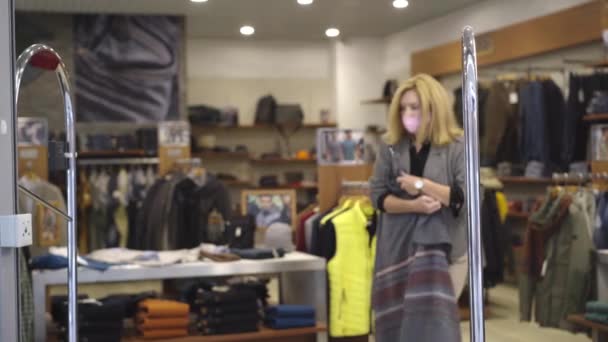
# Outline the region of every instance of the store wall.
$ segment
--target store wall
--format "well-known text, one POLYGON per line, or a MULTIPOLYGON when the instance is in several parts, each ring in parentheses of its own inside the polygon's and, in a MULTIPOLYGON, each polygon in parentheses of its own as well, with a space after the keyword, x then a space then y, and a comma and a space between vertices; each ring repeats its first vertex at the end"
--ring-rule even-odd
POLYGON ((384 58, 384 43, 382 39, 361 38, 335 42, 334 46, 337 116, 340 127, 345 128, 363 129, 368 125, 375 125, 384 126, 386 121, 386 105, 376 105, 362 104, 362 101, 381 97, 385 79, 382 68, 382 62, 384 58))
MULTIPOLYGON (((405 78, 410 74, 410 57, 413 52, 436 46, 445 43, 460 39, 462 28, 467 25, 471 25, 477 33, 490 31, 552 13, 588 2, 590 0, 513 0, 509 1, 499 0, 489 0, 413 27, 399 33, 393 34, 386 39, 386 57, 384 65, 384 74, 392 77, 405 78)), ((516 41, 512 47, 516 49, 516 41)))
POLYGON ((239 117, 241 124, 249 124, 253 123, 256 104, 259 98, 267 94, 273 94, 279 103, 299 103, 305 112, 305 123, 318 123, 320 119, 319 115, 321 110, 330 110, 334 119, 333 101, 334 95, 332 74, 331 45, 326 42, 251 41, 236 40, 192 39, 187 41, 188 105, 205 104, 221 108, 231 106, 239 109, 239 117))

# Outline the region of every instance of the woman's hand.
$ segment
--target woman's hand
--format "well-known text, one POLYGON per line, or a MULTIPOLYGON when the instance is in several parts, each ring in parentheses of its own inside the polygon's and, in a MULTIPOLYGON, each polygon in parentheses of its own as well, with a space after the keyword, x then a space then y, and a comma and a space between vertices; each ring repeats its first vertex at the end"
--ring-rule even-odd
POLYGON ((399 183, 401 189, 405 191, 410 195, 415 196, 420 194, 420 190, 416 189, 415 184, 420 178, 401 172, 401 177, 400 175, 397 179, 398 184, 399 183))
POLYGON ((423 214, 430 215, 438 211, 441 207, 441 203, 438 201, 426 195, 422 195, 412 201, 414 205, 416 212, 423 214))

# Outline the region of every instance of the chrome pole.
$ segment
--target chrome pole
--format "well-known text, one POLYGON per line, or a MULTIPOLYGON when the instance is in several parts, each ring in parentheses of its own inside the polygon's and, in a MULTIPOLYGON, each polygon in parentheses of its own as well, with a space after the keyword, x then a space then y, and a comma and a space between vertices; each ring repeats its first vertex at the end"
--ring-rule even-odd
MULTIPOLYGON (((17 61, 15 80, 15 106, 17 106, 19 95, 20 84, 25 70, 33 57, 39 55, 45 55, 58 62, 54 69, 51 69, 56 72, 64 102, 64 107, 66 131, 66 136, 68 151, 65 156, 68 160, 68 167, 66 171, 67 195, 67 215, 69 216, 68 227, 68 341, 73 342, 78 342, 77 315, 77 238, 76 223, 77 219, 76 204, 76 153, 75 122, 69 80, 65 66, 60 56, 54 49, 42 44, 34 44, 25 50, 19 57, 17 61)), ((44 322, 37 322, 37 324, 44 324, 44 322)))
POLYGON ((473 29, 468 26, 464 28, 462 40, 463 72, 462 90, 465 136, 465 149, 467 194, 466 199, 468 219, 468 241, 470 301, 471 317, 470 323, 471 341, 476 342, 485 342, 482 272, 481 233, 480 206, 479 157, 477 79, 477 64, 475 38, 473 29))

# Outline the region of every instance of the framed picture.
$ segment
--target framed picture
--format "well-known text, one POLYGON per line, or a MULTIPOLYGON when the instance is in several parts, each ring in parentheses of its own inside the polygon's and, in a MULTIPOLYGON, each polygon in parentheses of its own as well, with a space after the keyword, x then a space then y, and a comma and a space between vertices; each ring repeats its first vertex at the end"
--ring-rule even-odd
POLYGON ((20 146, 33 145, 44 146, 48 146, 48 122, 46 118, 30 117, 19 117, 17 124, 17 141, 20 146))
POLYGON ((334 164, 343 165, 351 165, 364 164, 365 160, 364 156, 365 150, 364 131, 360 130, 340 129, 330 129, 324 128, 317 130, 317 160, 319 165, 330 165, 334 164))
POLYGON ((296 191, 292 189, 284 190, 267 190, 262 189, 258 190, 242 190, 241 206, 242 214, 254 216, 257 230, 263 230, 272 224, 278 222, 289 224, 294 229, 297 223, 296 206, 296 191))
POLYGON ((592 126, 592 136, 591 140, 592 158, 595 161, 608 161, 608 124, 598 124, 592 126))

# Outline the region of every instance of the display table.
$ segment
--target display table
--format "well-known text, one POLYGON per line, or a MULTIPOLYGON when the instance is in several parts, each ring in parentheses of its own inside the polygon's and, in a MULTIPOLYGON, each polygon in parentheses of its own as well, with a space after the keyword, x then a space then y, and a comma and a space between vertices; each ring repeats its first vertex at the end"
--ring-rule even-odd
POLYGON ((580 315, 569 315, 567 318, 568 321, 577 325, 581 327, 588 328, 592 329, 592 338, 594 342, 601 342, 606 341, 606 337, 608 333, 608 325, 603 324, 591 321, 586 319, 581 313, 580 315))
MULTIPOLYGON (((311 342, 317 340, 317 335, 321 332, 327 332, 327 327, 323 324, 319 324, 315 327, 286 329, 282 330, 275 330, 267 328, 263 328, 258 332, 236 334, 232 334, 212 336, 192 336, 180 338, 172 338, 162 339, 163 342, 239 342, 243 341, 256 342, 261 342, 272 341, 281 342, 288 339, 291 342, 311 342)), ((147 340, 136 338, 125 338, 123 342, 142 342, 147 340)))
MULTIPOLYGON (((206 262, 200 262, 170 265, 161 267, 143 267, 130 265, 113 267, 103 272, 80 267, 78 271, 78 284, 97 283, 126 282, 130 281, 218 277, 252 275, 279 275, 281 303, 312 305, 316 308, 317 321, 323 324, 327 324, 326 281, 326 263, 325 259, 303 253, 295 252, 278 259, 256 260, 242 260, 228 263, 206 262)), ((46 341, 46 322, 45 318, 47 287, 53 285, 67 285, 67 269, 52 271, 34 271, 32 275, 34 302, 35 341, 46 341)), ((328 335, 324 330, 317 333, 319 341, 325 341, 328 335)))

